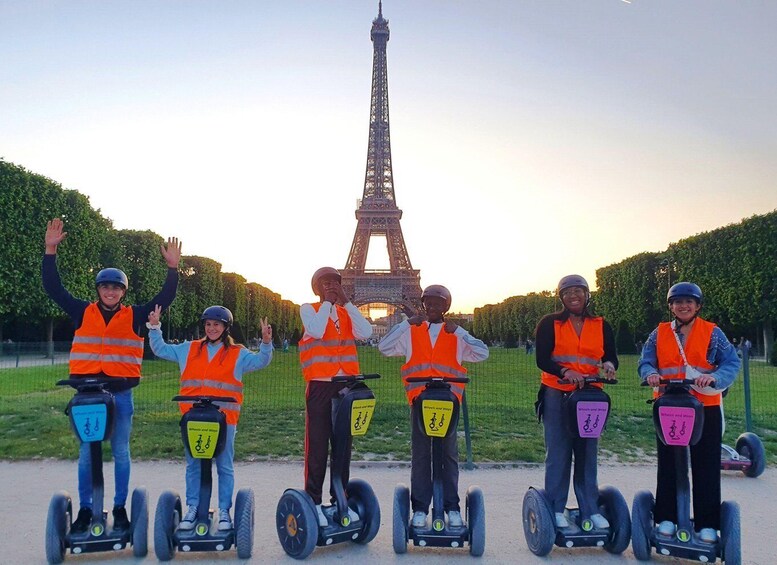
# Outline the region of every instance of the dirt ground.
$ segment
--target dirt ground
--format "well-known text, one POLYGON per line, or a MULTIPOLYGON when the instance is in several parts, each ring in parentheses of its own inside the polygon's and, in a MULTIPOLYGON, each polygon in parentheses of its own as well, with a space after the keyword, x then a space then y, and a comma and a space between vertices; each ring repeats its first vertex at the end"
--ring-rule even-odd
MULTIPOLYGON (((520 511, 524 493, 529 486, 542 486, 542 466, 514 466, 510 467, 485 467, 461 472, 460 489, 462 495, 470 484, 478 484, 484 491, 487 529, 484 563, 539 563, 549 560, 557 563, 592 564, 619 563, 635 559, 630 548, 621 556, 613 556, 600 549, 554 549, 547 558, 537 558, 527 549, 520 520, 520 511)), ((77 497, 75 462, 44 460, 18 463, 0 462, 0 483, 4 486, 0 500, 0 516, 6 529, 0 562, 12 564, 45 563, 44 536, 47 507, 52 494, 62 488, 77 497)), ((391 531, 393 488, 399 482, 409 483, 409 467, 400 465, 354 463, 351 476, 366 479, 374 489, 382 507, 381 528, 375 540, 366 546, 342 544, 327 548, 317 548, 307 560, 314 563, 342 563, 346 560, 354 562, 447 564, 471 560, 468 550, 410 548, 406 555, 395 555, 392 548, 391 531)), ((278 500, 285 488, 301 486, 302 463, 241 463, 236 465, 236 488, 252 487, 258 502, 253 560, 264 563, 295 562, 283 552, 275 532, 274 512, 278 500)), ((723 499, 737 501, 741 505, 743 564, 767 565, 777 562, 774 544, 763 538, 764 526, 772 522, 777 495, 777 469, 768 469, 760 478, 750 479, 740 473, 723 472, 723 499)), ((142 485, 149 489, 151 526, 157 499, 164 489, 172 488, 184 494, 183 464, 179 462, 134 462, 130 489, 142 485)), ((634 493, 643 488, 655 489, 655 468, 647 465, 607 465, 599 468, 600 485, 610 484, 619 487, 630 507, 634 493)), ((69 563, 99 563, 107 560, 117 564, 137 563, 128 549, 116 554, 67 555, 69 563)), ((176 561, 215 562, 240 562, 233 550, 225 553, 176 554, 176 561)), ((111 464, 106 464, 106 473, 109 509, 113 490, 111 464)), ((156 561, 152 548, 153 532, 150 527, 148 560, 156 561)), ((654 555, 654 561, 661 564, 681 561, 654 555)))

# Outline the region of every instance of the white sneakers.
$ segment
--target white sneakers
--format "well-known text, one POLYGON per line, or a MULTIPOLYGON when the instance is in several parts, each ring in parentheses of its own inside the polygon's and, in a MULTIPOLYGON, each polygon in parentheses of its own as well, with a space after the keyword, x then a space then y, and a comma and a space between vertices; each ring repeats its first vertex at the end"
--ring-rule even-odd
POLYGON ((413 515, 411 523, 414 528, 425 528, 427 525, 427 513, 420 511, 416 511, 413 515))
POLYGON ((700 540, 706 543, 716 543, 718 540, 718 538, 716 530, 712 528, 702 528, 699 533, 700 540))
POLYGON ((326 527, 328 524, 328 520, 326 516, 323 511, 323 508, 321 504, 317 504, 319 505, 316 505, 316 509, 318 518, 318 523, 320 527, 326 527))
POLYGON ((460 511, 450 511, 447 513, 448 517, 448 526, 457 528, 463 526, 463 522, 462 517, 460 511))
POLYGON ((226 531, 232 529, 232 522, 229 514, 229 510, 225 509, 219 509, 219 514, 218 531, 226 531))
POLYGON ((194 528, 197 515, 197 505, 189 505, 183 518, 179 524, 178 529, 188 531, 194 528))
POLYGON ((556 512, 555 515, 555 523, 557 528, 569 528, 569 523, 564 513, 556 512))
POLYGON ((609 529, 610 525, 607 519, 603 515, 596 513, 598 514, 591 515, 590 518, 593 524, 595 529, 609 529))
POLYGON ((658 534, 665 536, 670 536, 670 537, 674 535, 676 531, 676 525, 672 522, 668 520, 664 520, 658 524, 657 529, 658 534))

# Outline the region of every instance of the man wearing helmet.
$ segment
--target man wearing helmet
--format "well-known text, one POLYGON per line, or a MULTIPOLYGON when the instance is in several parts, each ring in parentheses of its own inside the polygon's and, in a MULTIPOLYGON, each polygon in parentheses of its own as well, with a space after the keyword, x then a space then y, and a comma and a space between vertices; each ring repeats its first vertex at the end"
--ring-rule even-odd
MULTIPOLYGON (((342 375, 356 375, 360 373, 355 340, 368 340, 372 334, 372 326, 346 296, 342 288, 340 272, 331 267, 322 267, 313 274, 311 282, 312 291, 319 297, 319 302, 300 306, 300 316, 305 330, 299 344, 300 361, 306 384, 305 465, 304 471, 305 489, 316 505, 319 524, 324 527, 328 523, 322 507, 322 496, 323 484, 326 473, 330 438, 332 430, 331 413, 331 402, 347 384, 331 382, 332 377, 342 375)), ((350 440, 345 452, 344 472, 342 477, 343 487, 349 482, 350 440)), ((334 501, 334 489, 330 486, 330 495, 334 501)), ((358 514, 352 513, 351 519, 358 519, 358 514)))
MULTIPOLYGON (((441 285, 432 285, 425 288, 422 294, 423 311, 393 327, 377 346, 385 356, 406 356, 406 361, 401 371, 408 400, 411 407, 411 500, 413 513, 412 524, 418 528, 426 528, 428 511, 433 495, 431 468, 432 464, 431 447, 431 438, 420 429, 415 414, 416 407, 413 401, 423 391, 424 383, 410 383, 406 379, 410 377, 463 377, 468 372, 462 365, 462 361, 477 362, 487 359, 489 355, 488 347, 452 321, 445 321, 444 316, 451 306, 451 295, 448 289, 441 285)), ((447 513, 449 526, 459 527, 464 524, 460 512, 458 489, 458 447, 456 434, 452 433, 443 439, 443 509, 447 513)), ((464 389, 464 383, 451 383, 451 389, 461 400, 464 389)))
MULTIPOLYGON (((703 295, 699 286, 689 282, 679 282, 668 289, 667 304, 674 320, 662 323, 651 333, 643 347, 638 366, 638 373, 642 381, 654 387, 656 398, 660 393, 660 378, 696 378, 691 393, 704 405, 704 422, 702 436, 698 443, 690 447, 694 525, 703 541, 715 544, 720 524, 721 490, 720 485, 720 459, 722 428, 722 394, 736 379, 740 365, 739 357, 723 332, 715 324, 698 317, 703 304, 703 295)), ((657 454, 658 470, 654 517, 659 533, 671 536, 675 534, 677 520, 675 451, 657 440, 657 454)))
MULTIPOLYGON (((265 368, 272 359, 272 330, 266 318, 260 320, 262 336, 259 352, 255 353, 236 343, 229 332, 234 319, 231 311, 223 306, 217 305, 206 308, 201 316, 204 328, 205 338, 191 342, 187 341, 181 344, 166 344, 162 336, 160 318, 162 307, 158 306, 148 315, 149 342, 156 357, 177 362, 181 373, 180 382, 180 395, 189 396, 207 395, 218 396, 233 396, 238 402, 215 402, 226 415, 227 427, 225 448, 215 460, 219 478, 218 497, 218 530, 225 531, 233 528, 229 512, 232 506, 232 496, 234 489, 234 439, 243 401, 243 374, 265 368)), ((178 527, 183 530, 192 530, 196 523, 200 492, 200 461, 186 452, 186 498, 187 508, 178 527)), ((191 409, 191 403, 178 403, 183 414, 191 409)))
MULTIPOLYGON (((160 293, 145 305, 126 306, 122 304, 129 283, 125 273, 115 268, 102 269, 97 275, 95 282, 98 300, 91 302, 74 298, 63 286, 56 265, 57 247, 68 236, 59 217, 48 222, 45 238, 45 252, 42 268, 43 287, 49 297, 69 315, 76 327, 70 357, 70 378, 95 377, 123 377, 111 387, 115 400, 115 419, 111 442, 115 466, 114 529, 125 529, 129 527, 125 506, 128 493, 130 470, 129 440, 134 409, 132 390, 140 381, 143 352, 143 339, 140 335, 140 327, 156 304, 166 307, 170 305, 176 294, 181 247, 176 237, 168 239, 167 245, 160 248, 168 267, 167 277, 160 293)), ((78 471, 80 506, 78 516, 71 529, 73 533, 85 532, 89 527, 92 515, 90 451, 88 443, 82 443, 80 452, 78 471)))
POLYGON ((556 527, 567 528, 569 523, 564 512, 568 497, 573 454, 575 459, 574 488, 581 515, 590 517, 596 529, 609 528, 609 523, 598 509, 598 489, 597 468, 598 440, 589 438, 574 438, 568 433, 564 415, 564 397, 577 388, 583 388, 585 376, 598 376, 600 369, 606 378, 614 378, 618 364, 614 336, 611 326, 602 318, 589 313, 590 293, 587 281, 580 275, 567 275, 560 280, 556 291, 562 303, 562 310, 542 317, 536 328, 536 363, 542 372, 541 383, 537 404, 537 415, 543 422, 546 451, 545 466, 545 491, 554 512, 556 527))

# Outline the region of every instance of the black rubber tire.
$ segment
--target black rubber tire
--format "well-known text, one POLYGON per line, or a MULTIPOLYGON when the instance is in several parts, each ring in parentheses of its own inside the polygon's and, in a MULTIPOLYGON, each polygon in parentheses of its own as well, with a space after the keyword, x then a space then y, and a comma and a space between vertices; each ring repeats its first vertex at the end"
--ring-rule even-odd
POLYGON ((392 535, 394 552, 397 554, 403 554, 407 552, 408 534, 408 527, 410 516, 410 495, 408 487, 404 484, 398 484, 395 488, 394 492, 393 507, 393 524, 392 535))
POLYGON ((280 543, 287 554, 293 558, 301 560, 310 555, 316 546, 319 530, 317 513, 312 500, 304 491, 293 489, 287 489, 279 500, 276 511, 276 527, 280 543))
POLYGON ((133 556, 140 558, 146 556, 148 552, 148 524, 149 520, 148 501, 148 496, 145 488, 140 487, 133 490, 131 500, 130 539, 132 544, 133 556))
POLYGON ((67 545, 66 537, 71 523, 72 511, 72 505, 70 497, 67 492, 62 491, 53 495, 50 503, 48 511, 45 535, 45 549, 48 562, 54 564, 62 563, 65 557, 67 545))
POLYGON ((765 471, 766 461, 765 449, 760 437, 751 432, 745 432, 738 437, 735 446, 736 451, 741 455, 747 457, 751 462, 751 466, 742 472, 747 476, 753 478, 760 476, 765 471))
POLYGON ((522 514, 523 528, 527 544, 531 552, 538 556, 547 555, 552 549, 555 541, 556 533, 554 515, 548 503, 543 490, 530 487, 523 498, 522 514))
POLYGON ((469 544, 470 554, 475 557, 481 557, 485 551, 486 533, 486 524, 484 498, 482 491, 478 486, 470 486, 467 491, 465 505, 466 521, 469 532, 469 544))
POLYGON ((359 479, 354 479, 349 481, 346 490, 349 507, 355 511, 360 517, 363 523, 362 529, 353 542, 361 544, 367 544, 375 538, 379 530, 380 526, 381 516, 379 502, 372 488, 366 481, 359 479))
POLYGON ((169 490, 165 490, 160 496, 158 501, 155 515, 154 534, 154 549, 156 557, 161 561, 170 561, 174 556, 177 548, 174 539, 174 535, 182 516, 182 509, 180 496, 176 492, 169 490))
POLYGON ((623 496, 619 490, 612 486, 606 486, 600 489, 599 494, 598 505, 602 514, 607 518, 610 523, 610 534, 608 540, 604 545, 604 549, 610 553, 615 554, 621 554, 627 549, 631 541, 631 520, 629 508, 623 496))
POLYGON ((651 538, 653 527, 653 513, 655 501, 651 492, 646 490, 641 490, 636 493, 633 500, 631 522, 631 535, 632 549, 637 560, 644 561, 649 561, 651 558, 652 547, 651 538))
POLYGON ((237 555, 241 559, 249 559, 252 554, 254 539, 254 531, 255 513, 254 494, 252 489, 240 489, 236 495, 235 508, 235 534, 237 555))
POLYGON ((740 509, 738 503, 730 501, 724 501, 721 505, 721 538, 720 540, 722 548, 721 554, 722 560, 727 565, 741 565, 741 536, 740 509))

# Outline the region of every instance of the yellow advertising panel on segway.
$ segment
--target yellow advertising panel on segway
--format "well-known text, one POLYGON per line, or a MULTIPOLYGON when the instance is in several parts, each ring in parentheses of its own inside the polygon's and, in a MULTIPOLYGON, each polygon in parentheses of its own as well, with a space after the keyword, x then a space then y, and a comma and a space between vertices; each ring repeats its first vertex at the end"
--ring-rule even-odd
POLYGON ((217 444, 220 428, 220 424, 216 422, 188 421, 186 423, 187 439, 190 452, 193 458, 204 459, 213 459, 217 444))
POLYGON ((356 436, 364 435, 367 433, 373 414, 376 402, 374 398, 370 399, 354 400, 351 407, 351 435, 356 436))
POLYGON ((453 414, 454 402, 446 400, 430 400, 424 399, 422 402, 422 411, 424 426, 424 430, 427 435, 433 437, 446 437, 453 414))

